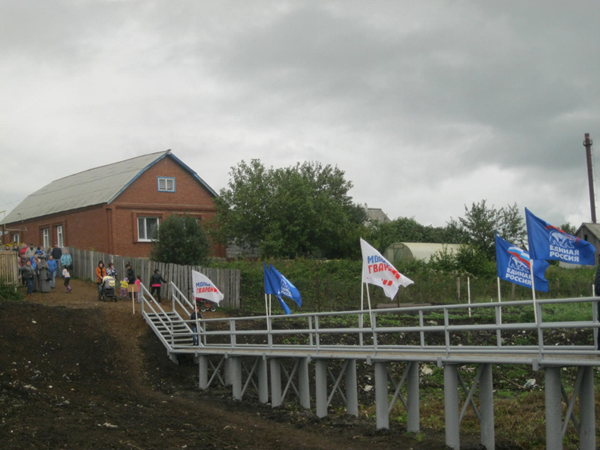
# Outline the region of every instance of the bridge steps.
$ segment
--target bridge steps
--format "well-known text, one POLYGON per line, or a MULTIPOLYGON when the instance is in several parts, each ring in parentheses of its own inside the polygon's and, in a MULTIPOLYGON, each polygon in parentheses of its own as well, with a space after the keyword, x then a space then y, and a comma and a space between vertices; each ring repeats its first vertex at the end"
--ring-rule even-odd
POLYGON ((146 315, 147 319, 151 322, 155 329, 162 337, 166 341, 175 345, 189 345, 191 348, 193 343, 192 333, 190 329, 177 312, 160 312, 158 313, 147 313, 146 315), (176 334, 173 336, 170 334, 172 333, 176 334))

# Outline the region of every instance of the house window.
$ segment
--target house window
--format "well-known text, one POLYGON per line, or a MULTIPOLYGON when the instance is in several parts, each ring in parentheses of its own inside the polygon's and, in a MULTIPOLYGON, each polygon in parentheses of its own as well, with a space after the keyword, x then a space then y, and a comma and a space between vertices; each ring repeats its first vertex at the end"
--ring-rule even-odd
POLYGON ((64 242, 63 227, 62 225, 58 225, 56 229, 56 242, 58 243, 58 247, 60 248, 64 247, 64 242))
POLYGON ((13 242, 16 244, 20 242, 20 237, 18 233, 13 235, 13 242))
POLYGON ((42 228, 43 246, 44 248, 50 247, 50 228, 44 228, 43 230, 42 228))
POLYGON ((159 219, 156 217, 138 217, 138 241, 150 241, 156 239, 159 222, 159 219))
POLYGON ((175 178, 165 177, 158 177, 158 191, 161 192, 175 192, 175 178))

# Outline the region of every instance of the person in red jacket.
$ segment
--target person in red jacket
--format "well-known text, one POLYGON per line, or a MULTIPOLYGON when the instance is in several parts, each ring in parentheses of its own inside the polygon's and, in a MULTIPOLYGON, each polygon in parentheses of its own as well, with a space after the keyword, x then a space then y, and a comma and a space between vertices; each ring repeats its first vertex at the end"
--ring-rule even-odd
POLYGON ((102 296, 102 283, 103 279, 106 275, 106 269, 104 265, 103 261, 99 261, 98 265, 96 269, 96 274, 97 278, 96 281, 98 288, 98 300, 101 300, 102 296))

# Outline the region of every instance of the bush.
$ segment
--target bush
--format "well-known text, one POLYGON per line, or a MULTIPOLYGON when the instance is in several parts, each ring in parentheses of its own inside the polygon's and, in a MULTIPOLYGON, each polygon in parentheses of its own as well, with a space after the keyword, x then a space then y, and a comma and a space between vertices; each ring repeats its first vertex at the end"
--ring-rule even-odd
MULTIPOLYGON (((303 303, 302 308, 298 308, 293 301, 286 302, 293 312, 330 311, 359 309, 361 296, 362 260, 328 260, 328 261, 300 258, 295 260, 268 260, 271 264, 297 287, 302 296, 303 303)), ((373 307, 379 303, 431 303, 435 304, 452 303, 466 303, 468 297, 467 284, 470 284, 471 300, 474 303, 497 301, 498 291, 495 264, 487 262, 485 269, 480 271, 483 275, 461 274, 454 270, 443 270, 434 262, 427 264, 421 261, 408 263, 397 263, 396 268, 403 274, 413 280, 414 284, 399 290, 396 298, 392 300, 384 296, 382 289, 374 286, 368 286, 373 307)), ((556 266, 550 266, 546 273, 550 288, 548 293, 537 292, 537 298, 562 298, 588 296, 592 295, 591 287, 594 278, 595 268, 566 269, 556 266)), ((242 307, 245 311, 260 313, 264 312, 264 295, 263 262, 241 260, 230 262, 213 262, 213 267, 241 269, 241 287, 242 307)), ((505 281, 501 281, 502 300, 528 300, 532 298, 531 290, 505 281)), ((273 313, 279 313, 279 305, 275 299, 273 313)), ((367 299, 365 291, 364 300, 366 306, 367 299)))
POLYGON ((23 301, 23 295, 21 291, 17 289, 17 291, 14 286, 0 285, 0 302, 7 301, 23 301))
POLYGON ((151 254, 151 260, 182 265, 199 265, 205 263, 207 258, 210 246, 206 233, 196 218, 186 215, 170 214, 161 224, 157 232, 157 238, 153 243, 151 254))

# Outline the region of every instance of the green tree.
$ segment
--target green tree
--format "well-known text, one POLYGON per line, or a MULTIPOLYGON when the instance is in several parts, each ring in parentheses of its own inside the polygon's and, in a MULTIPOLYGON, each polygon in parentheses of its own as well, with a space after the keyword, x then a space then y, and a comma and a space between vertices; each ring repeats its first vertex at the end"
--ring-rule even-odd
POLYGON ((465 217, 459 218, 461 228, 463 229, 467 236, 467 242, 477 248, 490 260, 495 260, 495 243, 494 232, 497 231, 502 238, 512 243, 520 244, 525 236, 525 226, 523 217, 520 214, 516 203, 505 208, 497 209, 492 205, 491 207, 487 206, 485 199, 478 203, 473 203, 470 209, 465 205, 465 217))
POLYGON ((560 226, 563 231, 574 236, 577 231, 577 228, 569 222, 568 222, 560 226))
POLYGON ((360 255, 358 239, 362 233, 366 216, 362 208, 354 204, 348 193, 353 184, 345 179, 343 170, 328 165, 324 166, 316 162, 307 162, 284 168, 265 168, 260 161, 255 159, 248 164, 244 160, 231 170, 228 187, 221 190, 220 197, 216 199, 217 213, 216 222, 217 236, 221 242, 238 244, 259 248, 263 257, 281 257, 292 258, 298 256, 336 258, 360 255))
POLYGON ((197 265, 206 263, 210 245, 207 235, 197 218, 187 215, 170 214, 160 225, 157 235, 157 239, 153 242, 151 254, 151 259, 155 261, 184 265, 197 265))

